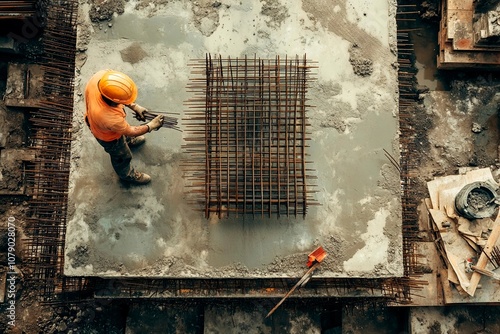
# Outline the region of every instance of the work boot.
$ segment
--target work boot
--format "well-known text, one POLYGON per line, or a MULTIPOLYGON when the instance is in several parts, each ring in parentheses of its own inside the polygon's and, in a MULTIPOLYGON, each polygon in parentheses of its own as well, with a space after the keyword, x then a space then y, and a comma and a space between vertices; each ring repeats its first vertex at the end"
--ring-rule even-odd
POLYGON ((141 136, 133 137, 127 137, 127 142, 130 148, 131 147, 137 147, 145 143, 146 139, 144 135, 139 135, 141 136))
POLYGON ((148 174, 139 172, 135 172, 133 176, 132 176, 126 180, 125 181, 139 185, 147 184, 151 181, 151 177, 148 174))

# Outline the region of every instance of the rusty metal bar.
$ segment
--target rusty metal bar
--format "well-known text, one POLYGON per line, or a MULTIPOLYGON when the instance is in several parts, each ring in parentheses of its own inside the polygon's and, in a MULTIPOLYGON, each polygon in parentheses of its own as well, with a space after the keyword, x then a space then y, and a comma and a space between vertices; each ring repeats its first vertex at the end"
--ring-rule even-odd
MULTIPOLYGON (((264 140, 264 124, 261 124, 259 135, 259 149, 260 155, 259 153, 260 160, 259 162, 260 166, 259 170, 260 174, 259 176, 261 181, 260 184, 260 195, 261 203, 260 201, 261 211, 261 216, 264 216, 265 199, 264 180, 264 148, 263 144, 264 140)), ((263 98, 264 100, 264 82, 265 78, 263 74, 264 72, 264 60, 259 60, 259 73, 261 74, 259 80, 260 85, 259 88, 259 98, 264 105, 263 98)), ((262 122, 265 118, 265 114, 262 111, 262 122)))
POLYGON ((491 254, 490 253, 491 258, 490 260, 491 262, 495 267, 496 268, 500 267, 500 247, 498 246, 494 246, 496 247, 493 247, 491 254))
MULTIPOLYGON (((243 197, 244 195, 243 213, 246 213, 247 209, 247 170, 247 146, 246 142, 247 138, 247 130, 246 121, 247 120, 243 119, 244 131, 243 141, 244 149, 244 154, 243 169, 244 173, 243 178, 244 180, 243 197)), ((244 100, 242 108, 242 112, 246 113, 247 104, 248 90, 248 68, 247 55, 245 55, 244 77, 244 81, 242 84, 245 90, 244 93, 244 100)), ((238 108, 237 104, 234 108, 238 108)))

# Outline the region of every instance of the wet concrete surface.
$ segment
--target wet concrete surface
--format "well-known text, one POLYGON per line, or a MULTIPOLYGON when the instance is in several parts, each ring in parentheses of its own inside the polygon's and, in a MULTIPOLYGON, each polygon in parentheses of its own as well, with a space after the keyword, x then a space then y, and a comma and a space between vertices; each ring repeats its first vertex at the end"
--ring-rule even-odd
MULTIPOLYGON (((329 254, 316 275, 326 277, 373 277, 402 275, 400 182, 398 173, 385 156, 384 148, 398 159, 397 74, 392 64, 397 60, 391 49, 395 40, 394 6, 391 1, 357 2, 338 0, 333 6, 309 1, 299 2, 289 1, 271 9, 283 15, 266 15, 260 1, 218 6, 208 17, 193 9, 189 2, 177 2, 136 11, 133 0, 127 4, 124 14, 113 19, 111 24, 91 25, 86 16, 88 4, 81 4, 79 39, 88 41, 84 62, 78 64, 75 103, 75 140, 73 145, 69 211, 66 247, 65 275, 82 276, 209 277, 281 277, 302 275, 309 252, 321 244, 329 254), (233 57, 256 53, 261 58, 307 53, 308 58, 319 62, 318 79, 312 83, 308 93, 314 107, 309 113, 311 124, 310 159, 318 177, 316 198, 321 206, 311 208, 305 218, 249 216, 207 221, 197 207, 187 203, 182 169, 184 133, 164 129, 148 134, 146 144, 134 151, 133 166, 153 176, 152 184, 140 187, 126 186, 118 181, 106 154, 82 122, 84 107, 82 95, 86 82, 95 71, 110 67, 128 73, 139 86, 138 103, 152 110, 175 112, 183 115, 184 103, 190 96, 185 89, 190 76, 189 59, 203 58, 207 51, 233 57), (373 48, 373 74, 363 77, 355 75, 348 48, 356 43, 365 58, 373 48), (373 21, 365 20, 367 6, 371 6, 369 15, 377 18, 373 21), (344 28, 356 25, 355 31, 344 28), (331 21, 341 22, 333 28, 331 21)), ((138 123, 129 115, 130 124, 138 123)))

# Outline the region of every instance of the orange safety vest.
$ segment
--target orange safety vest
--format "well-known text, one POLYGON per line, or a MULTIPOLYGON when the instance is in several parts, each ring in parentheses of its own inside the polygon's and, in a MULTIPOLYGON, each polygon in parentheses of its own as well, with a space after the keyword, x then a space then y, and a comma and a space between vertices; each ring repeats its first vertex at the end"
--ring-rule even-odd
POLYGON ((115 107, 109 106, 103 99, 98 87, 98 83, 106 70, 102 70, 93 75, 86 86, 85 93, 85 98, 86 108, 85 119, 90 128, 91 131, 96 138, 107 142, 119 139, 127 130, 130 126, 125 119, 126 115, 122 103, 115 107))

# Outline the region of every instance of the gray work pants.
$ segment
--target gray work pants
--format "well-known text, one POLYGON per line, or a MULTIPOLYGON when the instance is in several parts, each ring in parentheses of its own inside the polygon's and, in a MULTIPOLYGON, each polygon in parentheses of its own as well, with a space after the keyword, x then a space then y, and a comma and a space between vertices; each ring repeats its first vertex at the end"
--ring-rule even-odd
POLYGON ((96 138, 99 143, 105 150, 110 156, 112 165, 117 175, 123 180, 131 180, 134 178, 135 170, 131 167, 130 163, 132 158, 132 154, 130 149, 127 143, 127 139, 125 136, 121 136, 120 138, 110 142, 103 141, 96 138))

